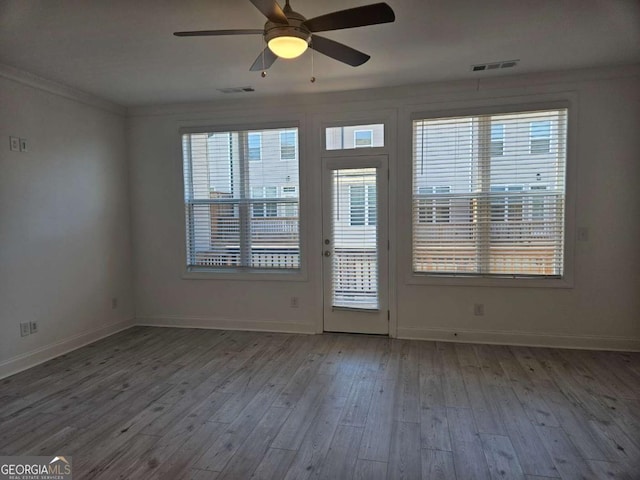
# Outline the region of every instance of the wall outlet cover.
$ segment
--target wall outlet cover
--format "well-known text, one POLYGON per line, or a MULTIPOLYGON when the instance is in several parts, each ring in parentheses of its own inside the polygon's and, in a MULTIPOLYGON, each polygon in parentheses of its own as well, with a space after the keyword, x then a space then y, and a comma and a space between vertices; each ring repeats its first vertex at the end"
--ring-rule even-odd
POLYGON ((10 137, 10 150, 13 151, 20 151, 20 139, 17 137, 10 137))
POLYGON ((24 337, 30 335, 30 326, 29 322, 22 322, 24 323, 20 323, 20 328, 21 336, 24 337))
POLYGON ((20 138, 19 141, 19 148, 21 152, 27 152, 27 141, 26 139, 20 138))
POLYGON ((30 327, 30 333, 33 334, 38 333, 38 323, 34 321, 33 321, 29 323, 30 327))

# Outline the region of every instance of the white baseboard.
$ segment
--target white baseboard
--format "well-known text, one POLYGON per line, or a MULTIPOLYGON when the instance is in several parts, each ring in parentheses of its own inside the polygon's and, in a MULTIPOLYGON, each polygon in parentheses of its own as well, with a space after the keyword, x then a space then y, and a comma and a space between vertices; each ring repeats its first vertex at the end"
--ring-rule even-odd
POLYGON ((77 349, 101 339, 109 336, 133 326, 133 320, 126 320, 126 321, 115 323, 99 329, 81 333, 72 337, 41 347, 37 349, 8 359, 4 361, 0 362, 0 379, 4 378, 37 365, 64 354, 77 349))
POLYGON ((498 331, 460 330, 452 330, 433 328, 398 328, 397 337, 404 339, 429 340, 470 343, 529 346, 534 347, 546 347, 578 349, 626 351, 640 351, 640 339, 620 337, 539 334, 537 333, 498 331))
POLYGON ((174 327, 187 328, 196 328, 251 331, 258 331, 284 333, 316 334, 315 325, 310 324, 270 321, 257 321, 203 317, 165 316, 146 316, 144 317, 137 317, 133 323, 138 326, 174 327))

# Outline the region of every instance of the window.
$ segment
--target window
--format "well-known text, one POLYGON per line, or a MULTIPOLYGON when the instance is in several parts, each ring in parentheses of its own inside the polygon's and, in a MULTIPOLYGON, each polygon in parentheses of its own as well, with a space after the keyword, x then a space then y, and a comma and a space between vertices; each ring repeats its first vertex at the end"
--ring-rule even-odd
POLYGON ((349 190, 350 226, 375 226, 377 221, 377 194, 375 185, 350 185, 349 190))
POLYGON ((499 156, 503 155, 504 151, 504 124, 491 124, 491 133, 490 156, 499 156))
POLYGON ((491 196, 491 214, 490 221, 494 222, 519 221, 523 221, 523 198, 522 193, 525 188, 521 185, 509 185, 505 186, 495 185, 490 186, 491 196))
POLYGON ((546 197, 544 193, 547 189, 547 185, 534 185, 530 187, 531 193, 530 200, 531 198, 531 219, 534 221, 542 221, 552 213, 548 211, 547 202, 546 197))
POLYGON ((372 147, 373 131, 371 130, 355 130, 354 133, 354 147, 357 148, 372 147))
POLYGON ((251 161, 262 161, 262 136, 260 132, 248 132, 248 159, 251 161))
POLYGON ((325 129, 325 150, 338 150, 360 148, 370 147, 375 148, 380 147, 384 147, 384 124, 355 125, 351 126, 329 127, 325 129))
POLYGON ((296 160, 296 148, 297 144, 296 137, 296 130, 291 130, 280 132, 280 160, 296 160))
POLYGON ((283 129, 247 130, 189 133, 183 135, 183 165, 185 194, 187 265, 189 271, 225 270, 234 271, 254 269, 280 271, 300 268, 299 213, 299 183, 298 162, 280 162, 281 149, 280 140, 282 132, 298 132, 294 127, 283 129), (262 161, 255 161, 258 150, 262 161))
POLYGON ((282 197, 295 199, 292 203, 282 203, 280 212, 281 210, 280 217, 298 217, 298 212, 297 197, 298 199, 297 187, 293 186, 286 186, 282 188, 282 197))
MULTIPOLYGON (((277 212, 278 206, 277 202, 268 202, 266 203, 253 203, 252 205, 253 217, 259 218, 260 217, 276 217, 278 216, 277 212)), ((269 198, 276 199, 277 197, 277 192, 278 188, 274 186, 275 187, 251 187, 251 199, 269 198)))
POLYGON ((413 273, 479 276, 562 278, 564 266, 565 175, 566 167, 566 109, 462 117, 417 119, 413 123, 413 212, 412 257, 413 273), (540 139, 544 130, 547 145, 555 145, 544 153, 541 146, 535 148, 536 156, 527 148, 534 130, 540 139), (505 140, 513 147, 506 151, 496 145, 499 139, 503 148, 505 140))
POLYGON ((418 223, 448 223, 450 220, 450 199, 448 195, 450 192, 450 186, 435 186, 431 187, 418 187, 418 193, 419 194, 417 211, 418 217, 417 219, 418 223))
POLYGON ((551 122, 547 120, 542 121, 534 121, 530 123, 530 154, 545 154, 550 152, 551 138, 551 122))

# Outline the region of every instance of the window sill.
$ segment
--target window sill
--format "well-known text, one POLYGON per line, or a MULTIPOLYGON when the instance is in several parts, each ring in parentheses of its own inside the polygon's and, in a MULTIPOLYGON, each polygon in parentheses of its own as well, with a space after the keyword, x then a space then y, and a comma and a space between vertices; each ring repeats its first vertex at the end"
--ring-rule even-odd
POLYGON ((187 280, 214 280, 237 281, 277 281, 300 282, 307 281, 307 274, 300 269, 276 272, 256 269, 218 269, 212 268, 210 269, 185 269, 182 275, 182 279, 187 280))
POLYGON ((456 276, 454 275, 436 275, 412 273, 408 278, 406 283, 410 285, 445 286, 477 287, 524 288, 551 288, 570 289, 574 287, 573 283, 568 277, 560 278, 511 277, 456 276))

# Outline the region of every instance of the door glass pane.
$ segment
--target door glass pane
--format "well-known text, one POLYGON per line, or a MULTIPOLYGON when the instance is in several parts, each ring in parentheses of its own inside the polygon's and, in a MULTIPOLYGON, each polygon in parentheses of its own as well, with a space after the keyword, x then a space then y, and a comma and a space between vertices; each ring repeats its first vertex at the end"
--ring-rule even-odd
POLYGON ((369 309, 379 309, 378 290, 377 213, 376 168, 332 170, 332 223, 333 227, 332 252, 332 295, 334 307, 369 309))

